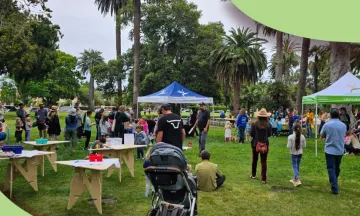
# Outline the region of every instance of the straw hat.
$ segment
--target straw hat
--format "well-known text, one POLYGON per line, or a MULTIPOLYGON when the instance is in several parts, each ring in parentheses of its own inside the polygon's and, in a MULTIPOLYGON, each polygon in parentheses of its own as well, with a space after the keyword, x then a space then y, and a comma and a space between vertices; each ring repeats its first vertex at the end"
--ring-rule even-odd
POLYGON ((57 111, 57 105, 56 107, 55 105, 51 107, 52 112, 53 111, 57 111))
POLYGON ((257 117, 267 117, 271 116, 271 113, 268 113, 266 109, 264 108, 263 108, 258 112, 257 113, 257 117))

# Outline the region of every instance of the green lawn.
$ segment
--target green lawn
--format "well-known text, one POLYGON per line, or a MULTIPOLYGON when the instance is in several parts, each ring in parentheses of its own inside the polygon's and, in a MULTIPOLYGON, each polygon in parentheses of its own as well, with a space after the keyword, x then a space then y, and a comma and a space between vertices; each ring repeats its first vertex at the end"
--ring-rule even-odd
MULTIPOLYGON (((200 216, 255 215, 360 215, 360 209, 360 157, 352 156, 344 156, 340 178, 340 196, 335 196, 329 193, 330 189, 325 164, 322 141, 319 145, 319 156, 315 157, 314 140, 308 140, 308 146, 304 151, 300 174, 303 185, 297 188, 293 187, 289 181, 292 177, 292 171, 289 152, 286 148, 286 137, 272 138, 268 160, 268 184, 262 185, 259 180, 250 180, 251 160, 251 150, 249 144, 242 145, 236 144, 224 144, 223 139, 223 129, 218 129, 215 136, 210 132, 206 148, 212 153, 211 161, 217 164, 227 178, 223 187, 215 192, 209 193, 200 192, 198 204, 200 216)), ((66 211, 70 183, 73 172, 72 168, 59 165, 57 174, 52 169, 50 165, 46 160, 45 177, 38 176, 39 191, 35 192, 22 176, 18 177, 14 183, 13 196, 13 202, 33 215, 51 215, 55 216, 70 215, 98 215, 95 206, 87 204, 91 196, 87 193, 83 194, 71 210, 66 211)), ((144 198, 145 180, 141 161, 136 161, 135 178, 131 177, 127 167, 123 169, 122 183, 119 182, 116 173, 108 179, 104 175, 103 198, 112 198, 117 200, 116 204, 108 205, 103 205, 103 215, 126 215, 130 216, 145 215, 151 205, 151 198, 144 198)), ((64 152, 63 146, 59 146, 58 155, 58 160, 83 159, 87 154, 81 150, 83 146, 83 140, 79 143, 77 153, 64 152)), ((184 152, 193 169, 200 161, 196 144, 196 139, 190 139, 185 142, 191 141, 195 144, 194 149, 184 152)), ((0 179, 0 189, 4 183, 6 168, 6 162, 0 162, 0 171, 3 175, 0 179)), ((11 135, 14 142, 13 132, 14 114, 10 113, 5 116, 12 129, 11 135)), ((33 139, 37 138, 37 131, 35 128, 32 135, 33 139)), ((62 123, 66 114, 62 114, 62 123)))

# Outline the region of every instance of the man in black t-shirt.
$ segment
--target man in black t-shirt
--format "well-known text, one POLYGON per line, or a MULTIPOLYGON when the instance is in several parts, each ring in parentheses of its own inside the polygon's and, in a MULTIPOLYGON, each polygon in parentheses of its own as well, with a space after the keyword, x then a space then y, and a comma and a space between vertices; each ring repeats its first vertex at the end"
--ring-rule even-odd
POLYGON ((161 142, 173 145, 181 149, 182 151, 182 145, 185 138, 185 132, 183 128, 183 124, 182 120, 180 116, 171 112, 171 105, 169 104, 165 104, 161 106, 161 111, 163 115, 158 121, 157 130, 157 137, 156 139, 157 143, 161 142))
POLYGON ((204 149, 205 151, 205 145, 210 123, 210 113, 207 109, 206 111, 206 105, 205 103, 201 103, 200 106, 200 111, 198 115, 197 120, 194 126, 194 129, 197 125, 198 127, 200 132, 199 135, 199 151, 200 149, 199 156, 204 149))

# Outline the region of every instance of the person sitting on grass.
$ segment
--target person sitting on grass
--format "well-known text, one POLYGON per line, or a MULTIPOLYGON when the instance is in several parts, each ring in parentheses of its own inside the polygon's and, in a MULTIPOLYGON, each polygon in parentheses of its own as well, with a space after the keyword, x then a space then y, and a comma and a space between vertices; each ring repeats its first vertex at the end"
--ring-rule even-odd
POLYGON ((303 150, 302 149, 306 147, 306 141, 305 136, 301 134, 301 125, 297 124, 295 124, 293 128, 293 134, 288 137, 287 149, 289 147, 292 160, 292 165, 294 173, 294 178, 289 181, 296 187, 302 184, 301 183, 299 176, 300 164, 303 152, 303 150))
POLYGON ((350 131, 348 131, 346 137, 348 139, 345 139, 345 148, 346 152, 345 154, 353 155, 356 154, 360 154, 360 143, 358 138, 357 135, 350 131))
POLYGON ((200 155, 202 159, 202 162, 196 165, 195 170, 195 174, 197 178, 197 188, 201 191, 210 192, 215 190, 222 186, 225 180, 225 176, 221 173, 216 164, 210 162, 210 156, 211 156, 209 152, 205 150, 203 150, 200 155))

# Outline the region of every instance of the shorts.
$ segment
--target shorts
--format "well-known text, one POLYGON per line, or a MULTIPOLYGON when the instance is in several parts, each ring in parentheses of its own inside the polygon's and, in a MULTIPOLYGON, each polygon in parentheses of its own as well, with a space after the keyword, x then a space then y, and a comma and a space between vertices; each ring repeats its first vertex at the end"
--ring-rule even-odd
POLYGON ((38 130, 45 130, 46 128, 46 127, 45 123, 40 123, 38 122, 37 124, 38 130))

